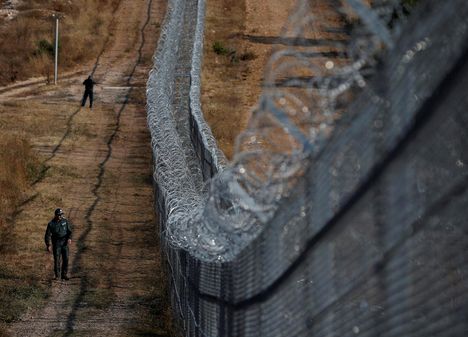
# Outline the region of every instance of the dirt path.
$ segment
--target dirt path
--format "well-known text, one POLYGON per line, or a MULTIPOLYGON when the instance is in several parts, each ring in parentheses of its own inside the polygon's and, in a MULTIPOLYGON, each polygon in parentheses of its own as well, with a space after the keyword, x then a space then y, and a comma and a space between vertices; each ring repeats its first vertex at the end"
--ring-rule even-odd
MULTIPOLYGON (((52 282, 52 295, 43 309, 26 313, 21 321, 11 326, 9 332, 14 336, 133 336, 137 335, 170 336, 167 330, 168 310, 167 303, 163 303, 164 283, 161 273, 156 223, 153 212, 151 172, 151 154, 149 135, 146 128, 145 85, 165 8, 164 0, 121 0, 114 16, 109 40, 95 64, 63 77, 58 88, 43 85, 35 81, 0 91, 0 101, 19 102, 27 100, 32 107, 47 104, 46 116, 36 116, 50 122, 51 132, 38 133, 33 137, 34 147, 43 155, 45 167, 42 174, 34 184, 34 193, 21 209, 16 218, 16 226, 25 231, 32 226, 45 226, 54 207, 62 207, 74 225, 74 242, 71 247, 71 280, 67 282, 52 282), (82 90, 81 83, 87 73, 92 71, 98 84, 95 93, 96 99, 93 109, 78 107, 82 90)), ((52 257, 47 256, 47 265, 43 267, 44 283, 48 284, 52 276, 52 257)), ((34 249, 44 240, 38 232, 29 238, 34 249)))

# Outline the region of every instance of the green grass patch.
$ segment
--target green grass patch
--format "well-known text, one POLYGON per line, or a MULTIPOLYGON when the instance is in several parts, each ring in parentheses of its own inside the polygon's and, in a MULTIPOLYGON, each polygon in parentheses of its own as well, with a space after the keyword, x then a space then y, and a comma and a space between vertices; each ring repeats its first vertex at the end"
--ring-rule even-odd
POLYGON ((54 51, 54 47, 52 43, 45 39, 41 39, 37 44, 37 49, 34 54, 37 55, 39 55, 44 54, 49 56, 52 57, 55 55, 54 51))
POLYGON ((253 52, 249 51, 245 51, 241 53, 237 52, 236 49, 229 47, 225 47, 222 42, 218 41, 215 41, 212 46, 214 52, 218 55, 227 56, 232 64, 236 64, 240 61, 249 61, 257 58, 256 54, 253 52))
POLYGON ((219 55, 227 55, 230 53, 230 49, 225 47, 222 42, 218 41, 215 41, 212 46, 214 52, 219 55))

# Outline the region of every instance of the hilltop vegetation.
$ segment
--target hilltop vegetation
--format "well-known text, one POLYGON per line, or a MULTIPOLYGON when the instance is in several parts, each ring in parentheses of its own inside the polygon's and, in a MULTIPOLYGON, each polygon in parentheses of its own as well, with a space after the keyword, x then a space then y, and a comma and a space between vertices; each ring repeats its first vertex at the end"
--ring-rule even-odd
POLYGON ((55 26, 53 14, 61 15, 60 30, 59 63, 62 70, 68 69, 95 57, 98 50, 100 50, 108 34, 107 30, 112 11, 118 4, 118 0, 98 0, 94 1, 78 0, 69 1, 65 0, 33 0, 23 2, 17 7, 18 13, 13 19, 0 22, 0 85, 5 85, 18 80, 23 80, 31 77, 44 76, 48 79, 53 75, 54 43, 55 26))

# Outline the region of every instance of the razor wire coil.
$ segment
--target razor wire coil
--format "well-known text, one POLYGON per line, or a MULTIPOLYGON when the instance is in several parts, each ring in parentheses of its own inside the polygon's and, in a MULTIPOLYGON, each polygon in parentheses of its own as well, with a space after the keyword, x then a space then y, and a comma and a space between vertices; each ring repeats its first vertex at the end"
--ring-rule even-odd
POLYGON ((228 166, 204 120, 200 103, 200 78, 202 50, 204 1, 171 0, 169 4, 148 86, 148 119, 155 161, 155 178, 163 244, 171 270, 173 301, 187 336, 312 336, 348 335, 463 336, 468 329, 463 316, 468 310, 463 303, 467 288, 464 249, 468 241, 462 215, 466 201, 467 151, 464 109, 468 104, 462 93, 467 84, 465 80, 468 27, 464 22, 468 9, 462 0, 447 4, 429 0, 410 16, 407 7, 395 0, 301 1, 283 32, 285 45, 274 53, 267 66, 265 88, 246 131, 238 139, 234 161, 228 166), (427 146, 438 150, 436 160, 432 161, 427 146), (323 18, 313 13, 321 5, 323 18), (189 138, 194 148, 187 149, 189 138), (445 18, 452 18, 447 28, 445 18), (440 66, 427 70, 434 63, 440 66))

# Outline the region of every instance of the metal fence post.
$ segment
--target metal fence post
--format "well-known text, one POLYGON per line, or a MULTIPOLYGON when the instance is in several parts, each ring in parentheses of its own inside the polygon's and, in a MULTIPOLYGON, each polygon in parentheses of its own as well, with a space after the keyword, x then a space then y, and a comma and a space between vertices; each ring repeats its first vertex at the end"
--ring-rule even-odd
POLYGON ((58 73, 58 38, 59 32, 58 34, 59 26, 59 17, 56 15, 54 15, 55 19, 55 53, 54 72, 54 84, 57 85, 58 73))

